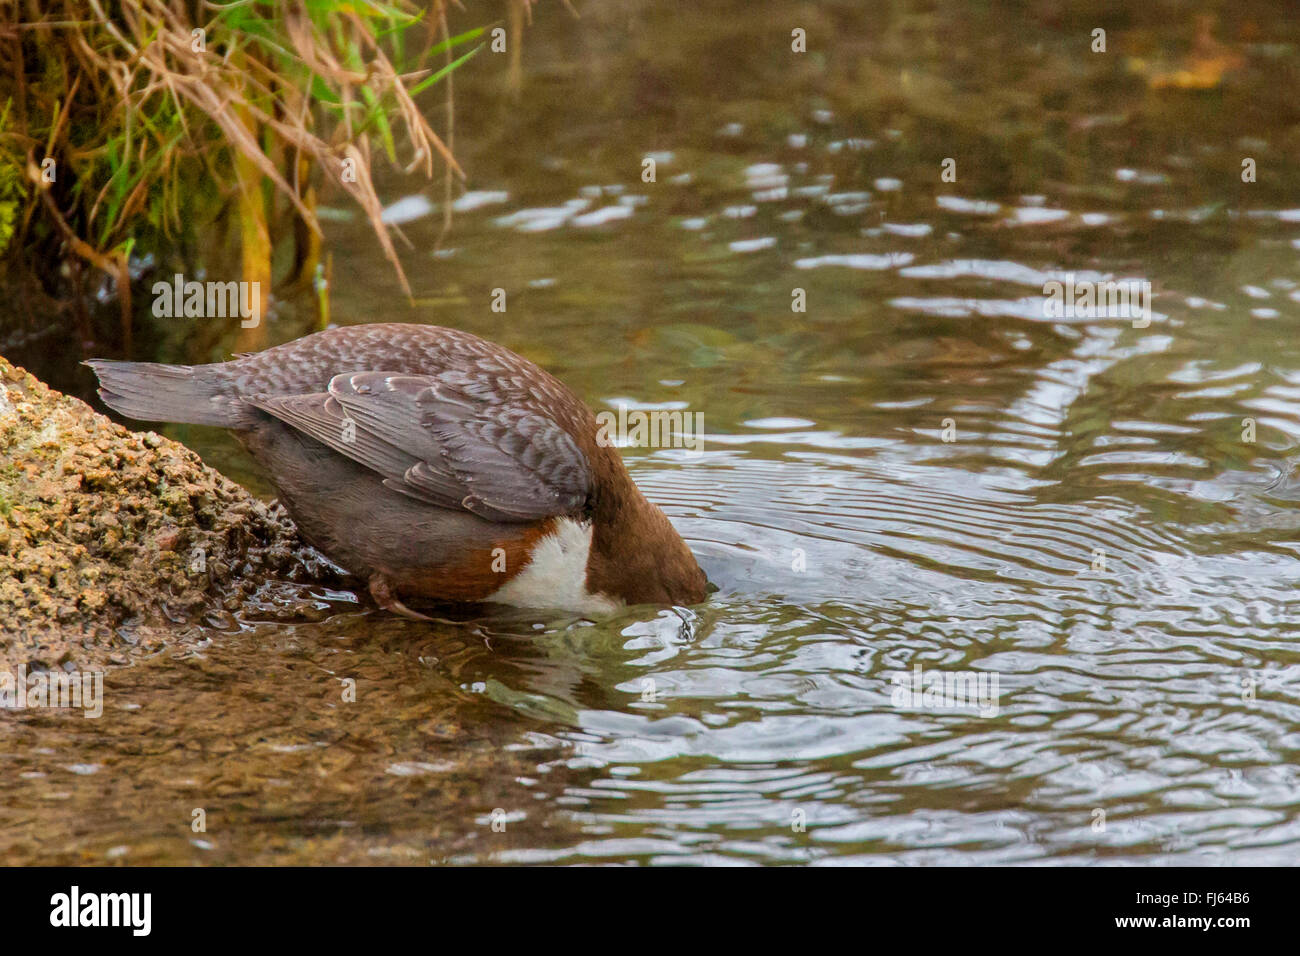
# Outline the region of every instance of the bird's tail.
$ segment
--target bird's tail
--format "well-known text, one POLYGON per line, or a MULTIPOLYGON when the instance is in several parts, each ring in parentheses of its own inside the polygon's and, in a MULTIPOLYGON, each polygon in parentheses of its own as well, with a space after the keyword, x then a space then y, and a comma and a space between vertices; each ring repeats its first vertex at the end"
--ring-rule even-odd
POLYGON ((229 382, 216 372, 217 366, 189 366, 96 359, 85 363, 93 369, 100 382, 99 395, 108 406, 123 415, 137 420, 177 422, 237 428, 246 427, 256 420, 257 411, 229 392, 229 382))

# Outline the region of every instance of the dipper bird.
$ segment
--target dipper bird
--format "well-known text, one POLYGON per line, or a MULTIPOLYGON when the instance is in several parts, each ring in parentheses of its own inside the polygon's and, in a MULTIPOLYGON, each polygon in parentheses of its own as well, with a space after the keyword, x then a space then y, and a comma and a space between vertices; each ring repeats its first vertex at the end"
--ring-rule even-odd
POLYGON ((456 329, 408 324, 375 324, 327 330, 227 362, 196 366, 91 360, 105 404, 131 419, 224 426, 232 430, 267 472, 305 538, 341 566, 366 580, 377 605, 408 617, 425 618, 402 604, 403 597, 448 602, 492 602, 527 608, 561 608, 584 614, 605 614, 625 604, 688 605, 704 600, 707 580, 688 547, 662 512, 635 487, 615 449, 599 437, 595 415, 569 388, 533 363, 495 343, 456 329))

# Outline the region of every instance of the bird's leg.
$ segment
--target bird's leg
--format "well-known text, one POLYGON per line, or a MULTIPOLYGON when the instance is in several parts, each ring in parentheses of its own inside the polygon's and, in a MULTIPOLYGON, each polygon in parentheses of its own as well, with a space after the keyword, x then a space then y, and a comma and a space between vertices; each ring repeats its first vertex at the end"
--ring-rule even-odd
POLYGON ((413 620, 426 621, 433 621, 434 619, 414 611, 405 606, 396 596, 391 582, 383 574, 375 574, 369 580, 368 586, 370 594, 380 608, 413 620))

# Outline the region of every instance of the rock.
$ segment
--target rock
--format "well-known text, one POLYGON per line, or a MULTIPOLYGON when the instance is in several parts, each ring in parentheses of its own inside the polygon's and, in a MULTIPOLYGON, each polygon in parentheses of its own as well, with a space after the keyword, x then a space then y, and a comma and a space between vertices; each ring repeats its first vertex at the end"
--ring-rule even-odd
POLYGON ((55 391, 0 356, 0 671, 26 664, 98 666, 169 642, 186 622, 201 624, 206 615, 238 611, 241 599, 269 578, 340 581, 320 555, 304 544, 281 507, 261 501, 202 462, 192 450, 153 433, 134 433, 98 414, 81 401, 55 391))

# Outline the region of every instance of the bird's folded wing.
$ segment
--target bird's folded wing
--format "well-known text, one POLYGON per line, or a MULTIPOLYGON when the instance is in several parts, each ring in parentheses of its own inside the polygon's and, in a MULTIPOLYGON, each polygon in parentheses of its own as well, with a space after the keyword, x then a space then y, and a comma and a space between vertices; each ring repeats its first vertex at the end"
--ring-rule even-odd
POLYGON ((573 438, 541 408, 487 401, 472 379, 462 381, 451 375, 437 377, 383 372, 337 374, 329 383, 328 392, 288 396, 251 395, 244 400, 380 475, 391 489, 445 508, 462 508, 490 520, 524 522, 582 511, 591 490, 590 463, 573 438))

